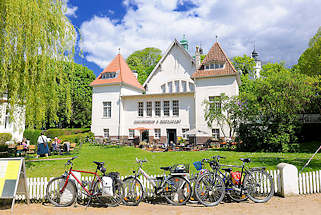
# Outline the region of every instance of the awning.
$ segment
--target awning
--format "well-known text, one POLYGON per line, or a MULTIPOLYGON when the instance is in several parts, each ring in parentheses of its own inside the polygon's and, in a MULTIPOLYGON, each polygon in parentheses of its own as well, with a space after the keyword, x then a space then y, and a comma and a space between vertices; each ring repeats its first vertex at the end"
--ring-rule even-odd
POLYGON ((137 128, 133 128, 130 130, 137 130, 141 131, 148 130, 152 130, 150 128, 138 127, 137 128))
POLYGON ((196 136, 211 136, 210 134, 204 131, 197 129, 192 129, 192 130, 184 132, 183 134, 185 135, 196 136))

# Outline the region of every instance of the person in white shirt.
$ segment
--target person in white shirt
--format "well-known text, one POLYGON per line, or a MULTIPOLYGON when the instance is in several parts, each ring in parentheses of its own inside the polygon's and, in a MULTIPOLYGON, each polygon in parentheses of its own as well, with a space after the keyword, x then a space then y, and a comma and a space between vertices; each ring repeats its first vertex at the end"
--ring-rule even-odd
POLYGON ((43 155, 45 155, 47 158, 49 153, 48 138, 44 135, 44 132, 41 132, 41 134, 38 138, 38 139, 37 143, 38 141, 37 157, 43 155))

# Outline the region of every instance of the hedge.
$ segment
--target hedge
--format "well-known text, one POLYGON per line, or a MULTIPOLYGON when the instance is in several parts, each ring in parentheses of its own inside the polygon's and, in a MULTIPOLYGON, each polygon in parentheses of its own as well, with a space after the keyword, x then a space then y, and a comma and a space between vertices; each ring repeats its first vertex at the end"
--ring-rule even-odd
POLYGON ((86 133, 81 133, 69 135, 64 135, 58 136, 60 140, 61 139, 63 141, 74 143, 79 143, 83 142, 87 140, 87 138, 89 138, 93 137, 93 133, 92 132, 88 132, 86 133))
POLYGON ((41 134, 42 130, 34 129, 25 129, 23 134, 24 138, 27 138, 25 139, 30 140, 30 144, 36 145, 37 143, 38 138, 41 134))
POLYGON ((91 130, 88 128, 77 128, 65 129, 61 129, 53 128, 45 131, 45 135, 50 138, 58 137, 68 135, 73 135, 75 134, 88 132, 91 130))
POLYGON ((12 138, 12 134, 10 133, 0 133, 0 144, 5 144, 5 142, 10 141, 12 138))

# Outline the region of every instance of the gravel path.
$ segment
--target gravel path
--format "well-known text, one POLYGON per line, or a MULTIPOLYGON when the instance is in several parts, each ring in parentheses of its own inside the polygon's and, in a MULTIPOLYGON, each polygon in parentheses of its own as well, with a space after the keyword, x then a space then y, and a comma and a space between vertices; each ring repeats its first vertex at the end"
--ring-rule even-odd
MULTIPOLYGON (((143 203, 136 207, 121 206, 113 208, 98 208, 88 207, 87 209, 83 206, 63 208, 59 208, 49 205, 33 204, 29 205, 23 204, 17 204, 14 210, 14 214, 39 215, 45 214, 46 215, 56 215, 89 214, 101 215, 99 214, 110 215, 155 215, 159 214, 163 215, 167 214, 174 215, 184 215, 188 214, 199 215, 204 215, 209 214, 214 215, 227 215, 231 214, 244 215, 269 215, 273 214, 288 215, 307 215, 305 214, 321 215, 321 194, 314 194, 310 195, 302 195, 294 197, 283 198, 277 197, 273 197, 268 203, 262 204, 257 204, 249 201, 240 203, 223 203, 218 206, 211 208, 207 208, 199 205, 175 206, 151 204, 143 203)), ((0 215, 10 215, 10 209, 0 209, 0 215)))

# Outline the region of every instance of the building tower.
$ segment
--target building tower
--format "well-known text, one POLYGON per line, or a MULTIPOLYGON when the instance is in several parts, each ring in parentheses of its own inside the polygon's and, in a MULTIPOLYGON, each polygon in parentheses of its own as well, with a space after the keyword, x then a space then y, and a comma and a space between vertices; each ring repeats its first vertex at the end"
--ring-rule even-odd
POLYGON ((254 60, 255 61, 255 65, 254 68, 256 77, 259 78, 260 76, 260 72, 262 68, 261 60, 259 59, 259 55, 256 51, 255 49, 255 45, 254 44, 254 48, 252 52, 251 56, 254 60))
POLYGON ((184 33, 183 38, 180 42, 180 43, 184 48, 187 52, 188 50, 188 42, 185 37, 185 35, 184 33))

